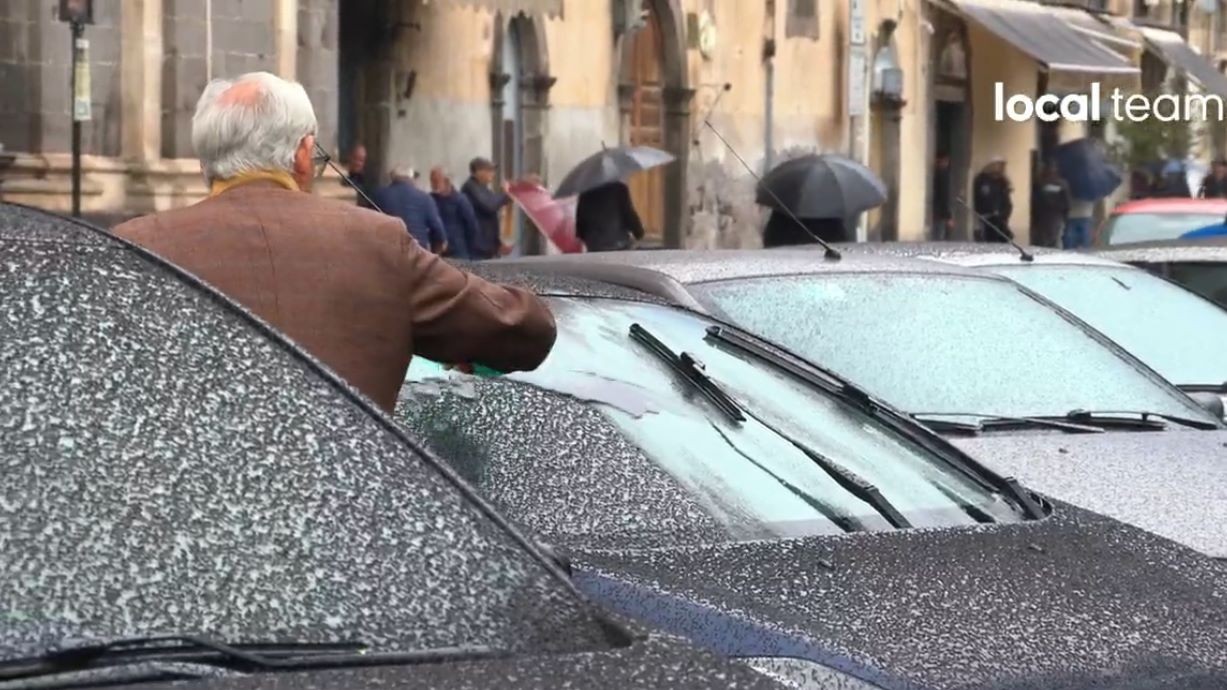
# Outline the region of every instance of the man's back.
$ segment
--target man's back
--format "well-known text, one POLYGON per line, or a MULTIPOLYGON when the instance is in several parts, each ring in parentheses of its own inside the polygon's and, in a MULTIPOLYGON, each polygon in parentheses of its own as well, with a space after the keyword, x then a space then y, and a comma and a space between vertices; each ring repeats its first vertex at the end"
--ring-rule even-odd
POLYGON ((401 219, 409 232, 423 248, 429 249, 445 240, 444 231, 435 202, 431 195, 407 181, 397 180, 379 190, 375 197, 375 201, 384 212, 401 219))
POLYGON ((533 369, 547 356, 555 336, 553 319, 542 302, 528 292, 494 286, 449 265, 418 246, 398 219, 262 182, 240 185, 192 206, 130 221, 115 228, 115 234, 139 244, 208 282, 290 337, 383 407, 391 411, 413 352, 438 361, 462 363, 477 361, 500 370, 533 369))

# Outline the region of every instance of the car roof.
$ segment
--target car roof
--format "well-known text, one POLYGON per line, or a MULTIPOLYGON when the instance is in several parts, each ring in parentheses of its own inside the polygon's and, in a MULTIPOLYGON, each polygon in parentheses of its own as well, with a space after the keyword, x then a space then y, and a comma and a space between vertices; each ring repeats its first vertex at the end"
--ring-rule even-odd
POLYGON ((1111 216, 1139 213, 1157 214, 1202 213, 1227 214, 1227 199, 1202 199, 1175 197, 1164 197, 1133 200, 1118 205, 1112 209, 1111 216))
POLYGON ((1180 239, 1121 245, 1116 247, 1100 249, 1094 252, 1099 256, 1125 262, 1167 263, 1172 262, 1199 262, 1212 263, 1227 262, 1227 236, 1192 239, 1180 239))
POLYGON ((820 245, 813 248, 630 251, 528 257, 500 262, 523 271, 538 274, 551 273, 582 277, 596 281, 613 283, 664 296, 676 303, 694 302, 685 289, 688 284, 789 275, 911 273, 964 276, 993 279, 989 274, 942 263, 901 256, 848 253, 838 260, 825 258, 820 245))
POLYGON ((964 242, 925 242, 884 242, 845 244, 838 245, 838 249, 846 254, 861 254, 881 256, 895 256, 934 260, 969 268, 1017 264, 1021 266, 1032 265, 1074 265, 1120 267, 1129 267, 1119 262, 1090 253, 1070 251, 1046 247, 1024 247, 1033 258, 1029 263, 1022 259, 1019 251, 1007 244, 964 242))

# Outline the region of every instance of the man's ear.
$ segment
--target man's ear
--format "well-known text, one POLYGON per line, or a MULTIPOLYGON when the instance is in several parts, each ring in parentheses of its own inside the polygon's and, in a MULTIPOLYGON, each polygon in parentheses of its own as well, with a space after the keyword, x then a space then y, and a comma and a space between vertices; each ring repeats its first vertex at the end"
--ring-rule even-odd
POLYGON ((293 168, 293 176, 301 191, 310 191, 315 172, 313 163, 315 144, 315 135, 306 135, 300 141, 294 155, 293 168))

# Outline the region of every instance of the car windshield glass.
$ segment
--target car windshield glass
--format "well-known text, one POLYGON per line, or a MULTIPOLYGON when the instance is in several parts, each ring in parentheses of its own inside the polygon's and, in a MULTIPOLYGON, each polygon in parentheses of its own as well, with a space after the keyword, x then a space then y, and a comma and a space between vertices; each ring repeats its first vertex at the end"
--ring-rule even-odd
POLYGON ((99 231, 89 231, 43 215, 0 207, 0 553, 0 660, 35 655, 58 640, 127 637, 183 630, 237 643, 361 642, 374 652, 481 646, 496 650, 548 652, 608 645, 602 622, 572 589, 403 439, 345 392, 230 309, 99 231), (9 212, 25 216, 12 226, 9 212), (61 223, 38 232, 39 223, 61 223))
POLYGON ((843 274, 777 277, 707 283, 693 286, 695 293, 742 325, 848 377, 884 399, 912 412, 955 412, 1015 416, 1064 415, 1074 409, 1109 410, 1144 410, 1205 419, 1210 417, 1174 389, 1093 339, 1083 329, 1006 280, 935 274, 843 274))
POLYGON ((1104 266, 1029 265, 992 267, 995 271, 1019 282, 1064 308, 1119 344, 1170 381, 1179 385, 1216 385, 1227 382, 1227 359, 1223 355, 1223 343, 1227 342, 1227 311, 1180 287, 1139 269, 1104 266))
POLYGON ((1110 217, 1105 226, 1104 232, 1109 244, 1114 245, 1160 240, 1175 239, 1188 232, 1223 222, 1223 214, 1189 213, 1126 213, 1110 217))
POLYGON ((457 374, 415 357, 400 410, 413 427, 504 510, 537 532, 592 536, 669 534, 675 538, 747 539, 890 528, 873 508, 855 497, 784 437, 790 437, 873 484, 916 527, 1022 519, 1014 507, 871 417, 740 352, 705 337, 710 321, 676 308, 612 300, 553 299, 560 334, 554 352, 538 370, 488 380, 457 374), (735 421, 629 334, 634 323, 678 354, 686 352, 701 362, 706 375, 747 411, 745 422, 735 421))
POLYGON ((1170 263, 1165 266, 1166 276, 1172 281, 1185 287, 1194 292, 1227 308, 1227 263, 1188 262, 1186 263, 1170 263))

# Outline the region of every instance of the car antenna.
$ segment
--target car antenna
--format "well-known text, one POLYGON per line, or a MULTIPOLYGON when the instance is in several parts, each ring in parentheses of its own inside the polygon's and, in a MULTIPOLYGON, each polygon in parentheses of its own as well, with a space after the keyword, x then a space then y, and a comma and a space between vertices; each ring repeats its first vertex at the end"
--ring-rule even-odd
POLYGON ((358 185, 343 171, 336 165, 332 158, 318 143, 316 143, 317 155, 322 157, 326 165, 336 172, 346 184, 352 188, 375 210, 381 213, 385 212, 366 194, 366 192, 358 185))
POLYGON ((762 184, 762 179, 711 123, 709 119, 705 118, 704 123, 717 137, 750 174, 778 205, 777 209, 782 211, 807 234, 811 237, 825 249, 825 258, 837 260, 842 259, 842 254, 811 230, 789 209, 783 203, 773 191, 767 186, 762 184))
POLYGON ((990 228, 1011 245, 1019 252, 1021 261, 1028 262, 1034 262, 1034 256, 1014 240, 1012 236, 990 221, 984 216, 977 212, 964 200, 962 196, 957 195, 953 198, 958 203, 971 212, 986 226, 990 228))

